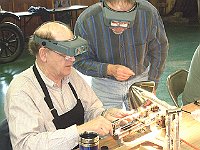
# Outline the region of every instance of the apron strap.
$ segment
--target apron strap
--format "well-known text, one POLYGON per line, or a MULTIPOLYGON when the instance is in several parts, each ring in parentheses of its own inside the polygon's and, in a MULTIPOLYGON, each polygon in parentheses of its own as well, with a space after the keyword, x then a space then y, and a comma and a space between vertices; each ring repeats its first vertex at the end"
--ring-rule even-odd
MULTIPOLYGON (((57 111, 54 107, 50 96, 47 88, 46 85, 42 79, 34 63, 33 70, 33 71, 42 89, 45 96, 45 97, 44 99, 48 106, 51 111, 51 112, 54 117, 54 118, 58 117, 58 115, 57 111)), ((74 88, 70 82, 68 84, 74 95, 78 102, 78 99, 79 101, 78 96, 74 88)))
POLYGON ((70 82, 68 84, 70 87, 76 99, 78 100, 78 97, 76 92, 74 88, 70 82))
POLYGON ((38 71, 34 63, 33 70, 33 71, 42 89, 45 96, 44 99, 48 106, 54 118, 58 117, 58 115, 57 111, 54 107, 50 96, 47 88, 38 71))

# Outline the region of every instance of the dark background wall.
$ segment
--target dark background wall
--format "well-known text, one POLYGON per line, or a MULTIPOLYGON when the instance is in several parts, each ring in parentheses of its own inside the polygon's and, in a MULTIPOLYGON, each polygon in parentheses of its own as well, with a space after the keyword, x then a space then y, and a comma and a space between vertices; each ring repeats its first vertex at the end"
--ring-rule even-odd
MULTIPOLYGON (((54 0, 0 0, 0 4, 3 10, 14 12, 21 12, 28 11, 28 8, 31 6, 39 6, 44 7, 48 9, 50 9, 54 8, 54 0)), ((41 18, 41 16, 33 16, 32 18, 30 17, 25 17, 27 18, 21 17, 21 21, 14 20, 10 18, 8 18, 5 20, 3 21, 10 21, 16 24, 23 30, 24 28, 24 26, 26 26, 26 31, 25 36, 30 36, 33 32, 40 24, 44 22, 41 18), (24 18, 26 23, 27 24, 24 24, 24 18)), ((71 5, 85 5, 89 6, 99 1, 97 0, 72 0, 70 1, 71 5)), ((53 15, 50 15, 51 19, 53 18, 53 15)), ((75 19, 77 18, 73 18, 75 23, 75 19)), ((79 11, 79 15, 81 12, 82 11, 79 11)))
MULTIPOLYGON (((162 16, 173 15, 177 12, 182 12, 182 17, 186 17, 193 21, 196 19, 197 21, 198 15, 197 0, 149 0, 159 11, 162 16)), ((0 0, 0 4, 3 10, 14 12, 20 12, 27 11, 30 6, 39 6, 44 7, 50 9, 54 8, 54 0, 0 0)), ((8 19, 8 21, 14 22, 16 24, 23 30, 25 25, 26 26, 26 31, 25 36, 30 36, 33 32, 40 24, 44 22, 44 20, 40 18, 42 17, 40 16, 35 16, 30 19, 30 17, 26 17, 25 20, 26 24, 25 24, 23 19, 25 18, 21 17, 21 21, 17 21, 12 19, 8 19)), ((89 6, 95 3, 99 2, 99 0, 65 0, 72 4, 73 5, 84 5, 89 6)), ((72 17, 74 22, 76 21, 76 17, 72 17)), ((50 17, 51 19, 56 18, 51 15, 50 17)), ((82 12, 80 11, 77 13, 79 14, 82 12)))

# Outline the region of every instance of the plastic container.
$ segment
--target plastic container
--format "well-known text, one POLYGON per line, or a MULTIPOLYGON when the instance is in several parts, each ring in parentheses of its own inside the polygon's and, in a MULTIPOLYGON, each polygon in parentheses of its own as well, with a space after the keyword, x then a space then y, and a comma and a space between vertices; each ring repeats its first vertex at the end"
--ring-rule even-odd
POLYGON ((80 150, 98 150, 99 148, 99 135, 97 133, 90 131, 85 131, 84 133, 80 134, 79 145, 80 150))

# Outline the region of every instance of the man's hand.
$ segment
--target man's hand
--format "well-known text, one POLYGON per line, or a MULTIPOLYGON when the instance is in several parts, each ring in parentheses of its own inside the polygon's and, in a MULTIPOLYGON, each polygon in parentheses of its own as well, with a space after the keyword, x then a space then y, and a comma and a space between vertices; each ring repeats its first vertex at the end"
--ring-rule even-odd
POLYGON ((132 71, 132 70, 127 67, 121 65, 117 65, 109 64, 107 67, 107 74, 111 76, 113 76, 119 81, 124 81, 128 79, 130 77, 136 74, 132 71))
POLYGON ((103 116, 100 116, 79 126, 77 127, 78 129, 79 134, 80 134, 86 131, 93 131, 97 133, 101 136, 104 136, 108 134, 113 135, 113 129, 112 122, 118 119, 126 117, 125 118, 127 119, 123 120, 123 124, 125 124, 132 120, 131 114, 133 114, 133 112, 115 108, 111 108, 107 110, 106 110, 103 116), (130 115, 130 119, 129 117, 130 115))
POLYGON ((104 117, 110 121, 112 122, 119 119, 126 118, 124 119, 123 120, 123 121, 125 124, 133 120, 133 117, 131 116, 133 113, 133 111, 126 111, 122 109, 113 108, 109 108, 104 114, 104 117))
POLYGON ((97 133, 101 136, 104 136, 110 133, 111 136, 113 134, 113 130, 112 123, 108 120, 103 117, 104 116, 100 116, 96 118, 81 125, 77 127, 78 129, 79 134, 80 134, 86 131, 93 131, 97 133))

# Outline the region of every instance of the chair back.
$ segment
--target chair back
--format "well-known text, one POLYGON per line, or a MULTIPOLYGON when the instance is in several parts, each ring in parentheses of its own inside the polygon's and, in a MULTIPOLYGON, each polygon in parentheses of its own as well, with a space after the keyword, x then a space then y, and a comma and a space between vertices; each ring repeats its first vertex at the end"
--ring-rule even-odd
POLYGON ((169 94, 174 103, 176 107, 180 107, 178 103, 178 96, 183 93, 185 85, 187 80, 188 72, 187 70, 186 70, 183 69, 179 70, 171 74, 167 77, 167 86, 169 94))
POLYGON ((8 123, 6 119, 5 119, 1 122, 0 127, 0 144, 1 150, 12 150, 12 147, 10 139, 9 130, 8 123))

